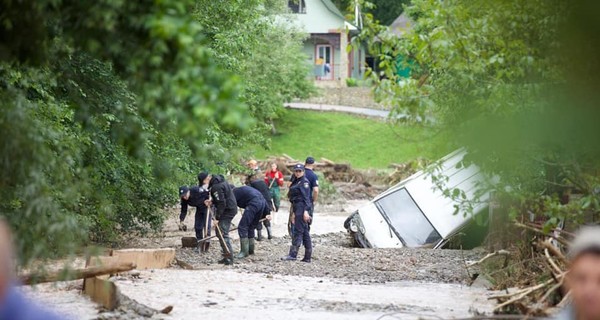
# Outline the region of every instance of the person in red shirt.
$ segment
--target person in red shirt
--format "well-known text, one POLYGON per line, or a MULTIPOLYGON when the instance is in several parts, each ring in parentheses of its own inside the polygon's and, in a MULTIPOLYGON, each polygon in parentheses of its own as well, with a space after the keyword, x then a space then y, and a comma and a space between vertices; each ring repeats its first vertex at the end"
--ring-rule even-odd
POLYGON ((280 189, 284 184, 284 180, 282 172, 278 170, 277 163, 271 163, 271 169, 265 173, 265 181, 271 193, 275 208, 275 212, 278 212, 280 205, 280 201, 281 197, 280 193, 280 189))

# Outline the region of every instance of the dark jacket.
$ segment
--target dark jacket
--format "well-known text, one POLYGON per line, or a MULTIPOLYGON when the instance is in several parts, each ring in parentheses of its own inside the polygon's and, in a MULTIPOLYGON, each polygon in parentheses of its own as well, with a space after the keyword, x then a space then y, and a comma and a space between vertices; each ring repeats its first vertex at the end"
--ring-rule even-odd
POLYGON ((246 209, 245 208, 251 205, 255 205, 258 209, 262 209, 266 203, 264 198, 262 194, 257 190, 249 186, 242 186, 236 188, 233 190, 236 200, 238 207, 246 209))
POLYGON ((304 176, 300 178, 294 179, 289 188, 288 197, 291 202, 293 206, 299 205, 303 205, 305 211, 310 211, 312 204, 311 200, 310 195, 312 191, 309 180, 304 176))
POLYGON ((230 186, 222 175, 214 175, 211 180, 209 184, 209 190, 211 198, 213 203, 216 207, 215 220, 227 219, 233 219, 237 212, 237 205, 236 200, 231 187, 230 186))
POLYGON ((272 198, 271 193, 268 186, 265 182, 265 181, 261 179, 258 179, 250 182, 250 186, 260 192, 266 202, 270 207, 272 203, 272 198))
POLYGON ((188 206, 196 207, 198 211, 205 212, 207 208, 204 203, 205 200, 209 199, 209 192, 198 186, 190 187, 190 195, 188 200, 181 199, 181 204, 180 221, 184 220, 187 214, 188 206))

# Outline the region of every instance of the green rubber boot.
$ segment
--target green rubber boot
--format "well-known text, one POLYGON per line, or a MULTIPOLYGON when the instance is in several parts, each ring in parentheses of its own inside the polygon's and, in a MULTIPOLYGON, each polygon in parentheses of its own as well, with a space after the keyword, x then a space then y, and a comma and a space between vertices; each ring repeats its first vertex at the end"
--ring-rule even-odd
POLYGON ((250 238, 249 241, 249 249, 248 251, 249 255, 254 255, 255 253, 255 240, 254 238, 250 238))
POLYGON ((238 259, 242 259, 248 256, 249 254, 249 239, 247 238, 240 238, 240 251, 238 255, 235 257, 238 259))

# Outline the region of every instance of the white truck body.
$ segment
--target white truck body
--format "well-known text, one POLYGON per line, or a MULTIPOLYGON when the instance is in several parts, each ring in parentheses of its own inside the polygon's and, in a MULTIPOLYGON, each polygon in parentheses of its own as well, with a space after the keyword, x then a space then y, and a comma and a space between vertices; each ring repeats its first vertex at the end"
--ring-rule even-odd
POLYGON ((475 215, 487 211, 489 199, 489 192, 478 196, 477 190, 484 177, 477 166, 471 165, 467 167, 461 166, 465 151, 461 149, 446 156, 427 170, 419 171, 376 197, 368 204, 360 208, 346 220, 345 226, 350 233, 354 235, 356 241, 361 247, 384 248, 419 247, 440 248, 451 238, 472 221, 475 215), (444 189, 460 189, 464 193, 466 200, 477 200, 477 204, 473 205, 472 213, 457 211, 457 202, 443 194, 442 190, 432 181, 432 169, 435 176, 445 177, 441 184, 444 189))

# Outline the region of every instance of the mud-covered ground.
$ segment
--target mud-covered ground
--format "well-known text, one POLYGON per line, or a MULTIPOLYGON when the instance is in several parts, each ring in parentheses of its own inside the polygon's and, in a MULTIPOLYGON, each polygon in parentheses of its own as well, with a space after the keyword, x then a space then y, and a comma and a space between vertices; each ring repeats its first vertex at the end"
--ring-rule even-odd
MULTIPOLYGON (((418 281, 448 283, 465 283, 469 281, 465 267, 465 260, 477 260, 481 253, 471 251, 410 249, 365 249, 349 247, 350 241, 345 233, 338 232, 313 236, 314 253, 312 263, 281 261, 281 257, 286 255, 290 242, 289 236, 268 241, 257 242, 256 254, 243 260, 236 260, 236 264, 226 269, 269 274, 294 275, 313 277, 325 277, 343 280, 353 283, 383 283, 397 281, 418 281)), ((214 243, 209 254, 198 254, 189 249, 178 249, 176 258, 198 269, 215 269, 216 262, 221 258, 218 244, 214 243)), ((302 247, 299 255, 301 259, 304 250, 302 247)))
MULTIPOLYGON (((236 260, 233 266, 220 265, 221 252, 217 240, 213 241, 209 253, 199 254, 188 248, 181 248, 181 236, 193 236, 193 212, 186 220, 189 229, 186 233, 177 229, 178 208, 173 208, 162 232, 142 238, 135 237, 128 240, 128 247, 175 247, 177 260, 171 269, 142 271, 134 276, 125 274, 113 278, 122 294, 143 305, 156 309, 173 306, 171 315, 154 315, 152 319, 194 319, 198 318, 219 319, 279 319, 283 317, 291 319, 402 319, 467 317, 477 312, 490 312, 493 306, 486 298, 486 288, 467 286, 470 281, 465 266, 466 262, 479 259, 484 253, 479 251, 434 250, 428 249, 363 249, 350 247, 350 240, 342 225, 348 214, 367 202, 361 201, 344 201, 318 206, 312 230, 314 250, 313 263, 281 261, 281 257, 287 254, 290 242, 286 226, 287 216, 282 214, 273 222, 274 239, 257 242, 256 254, 243 260, 236 260)), ((106 312, 93 307, 92 303, 77 295, 78 288, 63 286, 39 290, 33 294, 46 304, 53 305, 78 319, 144 319, 129 304, 113 312, 106 312)), ((239 242, 235 230, 232 234, 234 250, 239 250, 239 242)), ((280 212, 288 212, 284 205, 280 212)))

